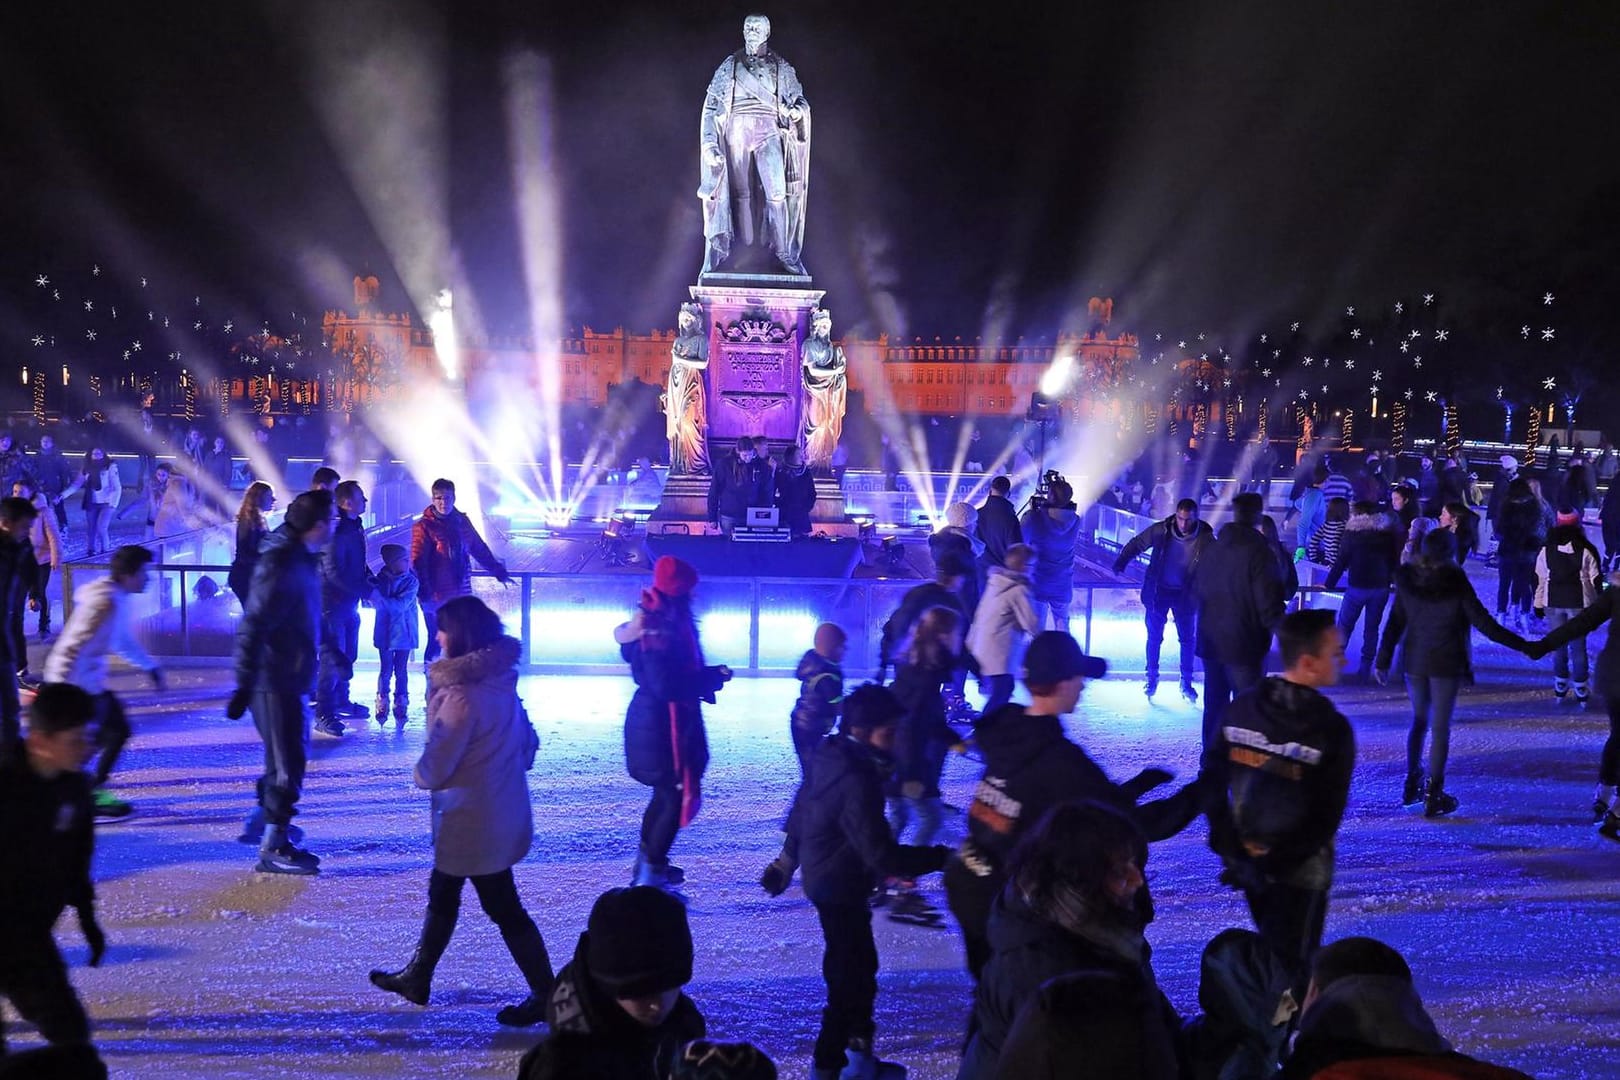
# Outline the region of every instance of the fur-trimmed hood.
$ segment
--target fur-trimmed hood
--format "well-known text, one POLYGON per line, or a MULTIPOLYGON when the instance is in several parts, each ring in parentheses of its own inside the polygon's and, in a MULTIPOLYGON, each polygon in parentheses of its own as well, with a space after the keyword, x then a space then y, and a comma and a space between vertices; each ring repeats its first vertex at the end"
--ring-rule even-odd
POLYGON ((488 646, 457 657, 445 657, 437 660, 431 665, 429 677, 436 688, 476 683, 495 676, 510 673, 515 677, 515 667, 522 653, 522 644, 518 638, 504 636, 488 646))
POLYGON ((1382 531, 1394 532, 1397 528, 1396 520, 1389 514, 1380 511, 1372 514, 1360 514, 1352 512, 1345 524, 1345 532, 1356 532, 1367 531, 1371 532, 1382 531))

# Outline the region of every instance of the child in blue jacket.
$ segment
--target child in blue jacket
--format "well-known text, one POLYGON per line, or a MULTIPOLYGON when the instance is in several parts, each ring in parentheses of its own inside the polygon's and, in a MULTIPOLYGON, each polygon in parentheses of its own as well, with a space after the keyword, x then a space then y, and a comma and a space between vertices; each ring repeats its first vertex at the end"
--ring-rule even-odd
POLYGON ((402 727, 407 717, 408 703, 407 669, 412 653, 419 643, 418 633, 421 617, 418 601, 419 580, 411 568, 407 549, 397 544, 386 544, 380 549, 384 567, 376 578, 376 585, 371 598, 375 612, 373 642, 379 652, 380 666, 373 716, 381 724, 386 721, 390 682, 393 682, 393 715, 397 727, 402 727))

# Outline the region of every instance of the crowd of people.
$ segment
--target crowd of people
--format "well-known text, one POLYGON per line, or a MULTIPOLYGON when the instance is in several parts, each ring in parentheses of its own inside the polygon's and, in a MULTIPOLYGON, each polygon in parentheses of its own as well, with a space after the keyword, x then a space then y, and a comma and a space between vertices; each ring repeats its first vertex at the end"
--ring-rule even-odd
MULTIPOLYGON (((945 925, 919 880, 938 872, 975 990, 959 1077, 1520 1076, 1456 1054, 1424 1010, 1405 961, 1390 946, 1363 937, 1326 941, 1334 854, 1357 758, 1354 728, 1332 700, 1356 622, 1364 622, 1359 671, 1382 683, 1399 670, 1414 710, 1402 801, 1435 818, 1458 808, 1445 774, 1457 688, 1472 675, 1471 630, 1533 656, 1570 648, 1553 690, 1587 700, 1584 637, 1614 615, 1616 602, 1565 498, 1582 477, 1563 478, 1559 507, 1532 556, 1533 610, 1546 609, 1552 630, 1537 642, 1491 616, 1458 560, 1473 501, 1436 483, 1369 488, 1384 469, 1370 460, 1350 479, 1322 461, 1301 478, 1289 548, 1256 491, 1236 493, 1217 532, 1188 497, 1121 549, 1117 570, 1146 554, 1142 593, 1148 630, 1146 694, 1156 694, 1165 622, 1174 620, 1181 643, 1180 692, 1196 702, 1196 659, 1203 662, 1202 757, 1197 777, 1165 793, 1171 773, 1151 768, 1120 784, 1063 730, 1087 683, 1108 672, 1067 633, 1080 514, 1067 481, 1052 475, 1022 515, 997 476, 982 507, 953 504, 931 545, 937 577, 910 590, 884 625, 879 670, 862 686, 845 685, 846 631, 821 625, 798 667, 801 691, 787 724, 801 772, 779 850, 759 881, 775 897, 798 877, 822 929, 825 1002, 813 1055, 813 1080, 905 1076, 877 1053, 875 910, 905 924, 945 925), (1244 895, 1253 925, 1221 932, 1204 949, 1199 1017, 1179 1015, 1155 983, 1146 933, 1155 913, 1145 873, 1151 846, 1204 818, 1224 882, 1244 895), (960 846, 939 845, 946 757, 973 751, 983 762, 960 846), (1315 553, 1348 588, 1340 610, 1288 610, 1300 561, 1315 553), (1329 548, 1321 536, 1339 501, 1349 503, 1329 548), (982 710, 967 704, 968 674, 986 694, 982 710), (1275 647, 1282 674, 1265 674, 1275 647)), ((407 665, 424 642, 428 730, 412 778, 431 794, 433 857, 421 936, 404 966, 370 973, 378 989, 426 1006, 469 879, 521 975, 527 993, 495 1016, 504 1025, 549 1028, 520 1064, 521 1077, 775 1077, 775 1068, 757 1046, 709 1041, 700 1005, 688 996, 694 944, 673 847, 702 810, 709 749, 702 716, 733 676, 705 655, 693 609, 697 570, 665 555, 615 638, 635 686, 623 728, 627 773, 650 790, 628 885, 604 891, 560 972, 518 891, 512 868, 527 857, 535 837, 527 780, 539 747, 517 686, 521 648, 469 586, 472 563, 505 580, 506 568, 455 504, 455 483, 437 479, 408 546, 384 545, 378 568, 367 562, 362 486, 324 468, 269 530, 275 491, 256 482, 242 496, 230 584, 243 603, 227 717, 252 716, 265 759, 240 840, 257 848, 256 872, 313 876, 321 867, 296 821, 312 734, 341 737, 346 719, 405 722, 407 665), (371 709, 351 701, 361 601, 376 606, 377 694, 371 709)), ((120 652, 163 688, 164 673, 130 633, 128 599, 146 588, 151 552, 133 544, 111 552, 112 574, 81 586, 20 723, 15 634, 0 635, 12 663, 0 671, 0 823, 28 861, 0 885, 0 991, 46 1038, 50 1075, 98 1075, 87 1022, 50 931, 58 914, 75 907, 97 964, 107 945, 94 914, 92 821, 130 812, 107 788, 132 725, 106 681, 107 656, 120 652)), ((40 502, 22 493, 0 501, 0 590, 8 628, 29 595, 22 564, 40 551, 40 502)), ((1602 682, 1612 722, 1592 809, 1603 836, 1620 841, 1620 678, 1602 682)), ((1531 518, 1516 476, 1489 517, 1511 603, 1526 552, 1507 538, 1531 518)), ((720 525, 737 519, 729 485, 764 485, 756 446, 739 446, 711 506, 720 525)), ((1620 646, 1609 646, 1597 666, 1620 676, 1620 646)))

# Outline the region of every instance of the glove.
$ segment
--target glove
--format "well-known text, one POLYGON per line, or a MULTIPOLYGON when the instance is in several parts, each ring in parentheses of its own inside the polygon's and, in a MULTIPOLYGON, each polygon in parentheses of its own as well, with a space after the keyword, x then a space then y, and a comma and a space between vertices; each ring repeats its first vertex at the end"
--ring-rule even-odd
POLYGON ((156 666, 149 670, 148 674, 153 686, 156 690, 163 691, 167 689, 167 682, 165 674, 162 668, 156 666))
POLYGON ((1389 670, 1385 668, 1376 668, 1373 673, 1374 681, 1380 686, 1388 686, 1389 670))
POLYGON ((1302 547, 1295 549, 1292 561, 1297 562, 1305 561, 1306 557, 1306 549, 1302 547))
POLYGON ((233 692, 225 710, 228 718, 233 720, 240 719, 247 711, 251 694, 248 690, 240 688, 233 692))
POLYGON ((764 869, 760 879, 761 886, 768 895, 775 897, 782 895, 791 883, 794 867, 780 855, 764 869))
POLYGON ((1171 771, 1155 767, 1151 767, 1140 771, 1134 783, 1144 792, 1148 791, 1168 783, 1174 779, 1175 774, 1171 771))
POLYGON ((105 935, 94 917, 93 909, 86 905, 78 908, 78 915, 81 930, 90 948, 89 965, 98 968, 105 954, 107 943, 105 935))
POLYGON ((1117 575, 1122 574, 1125 568, 1126 564, 1125 560, 1121 559, 1115 562, 1113 566, 1113 572, 1117 575))

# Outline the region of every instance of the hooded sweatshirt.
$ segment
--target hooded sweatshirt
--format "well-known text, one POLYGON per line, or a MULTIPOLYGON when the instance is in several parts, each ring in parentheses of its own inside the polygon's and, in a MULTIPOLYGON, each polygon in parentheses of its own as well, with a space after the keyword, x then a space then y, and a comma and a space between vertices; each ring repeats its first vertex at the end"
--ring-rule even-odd
POLYGON ((1343 575, 1348 571, 1349 585, 1353 589, 1386 590, 1391 586, 1395 569, 1399 565, 1402 541, 1394 519, 1385 512, 1369 514, 1352 513, 1345 525, 1338 552, 1325 583, 1325 588, 1331 590, 1337 587, 1343 575))
POLYGON ((1345 811, 1356 750, 1352 727, 1327 697, 1312 688, 1272 676, 1236 698, 1226 710, 1210 756, 1212 800, 1209 812, 1211 848, 1225 860, 1250 862, 1264 875, 1301 888, 1325 889, 1331 884, 1334 838, 1345 811), (1267 852, 1257 858, 1246 851, 1245 844, 1262 845, 1267 852))
POLYGON ((986 677, 1016 672, 1029 637, 1040 632, 1042 625, 1031 604, 1031 581, 1027 574, 1013 572, 1001 566, 991 566, 984 594, 980 599, 966 643, 969 651, 978 661, 981 675, 986 677))

